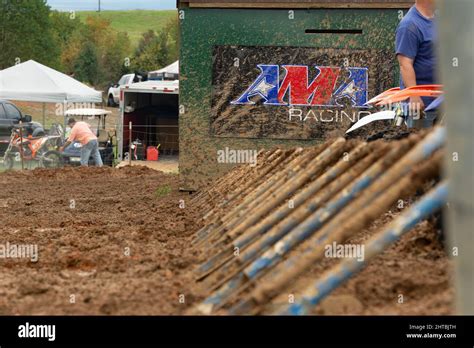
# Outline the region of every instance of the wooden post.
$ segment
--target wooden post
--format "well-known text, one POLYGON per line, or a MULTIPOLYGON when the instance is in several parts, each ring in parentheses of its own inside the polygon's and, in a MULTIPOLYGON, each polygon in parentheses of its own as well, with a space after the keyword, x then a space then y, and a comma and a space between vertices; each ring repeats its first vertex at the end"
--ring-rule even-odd
POLYGON ((20 143, 20 151, 21 165, 23 171, 24 169, 24 164, 23 147, 23 137, 22 126, 22 122, 20 119, 19 123, 19 127, 20 143))
POLYGON ((132 155, 133 157, 132 150, 132 123, 130 120, 129 125, 129 165, 133 164, 132 163, 132 155))
POLYGON ((474 2, 471 0, 439 1, 439 64, 441 80, 445 89, 445 99, 444 108, 448 139, 446 155, 447 174, 449 182, 449 189, 448 206, 445 210, 448 216, 448 229, 447 238, 450 243, 448 252, 455 265, 455 278, 457 314, 466 315, 474 315, 474 255, 472 251, 474 240, 473 228, 474 224, 474 205, 473 200, 474 192, 472 181, 474 174, 474 158, 472 150, 474 146, 474 120, 472 116, 472 102, 474 98, 472 83, 474 76, 474 56, 472 42, 472 36, 474 32, 474 23, 471 18, 474 10, 474 2))

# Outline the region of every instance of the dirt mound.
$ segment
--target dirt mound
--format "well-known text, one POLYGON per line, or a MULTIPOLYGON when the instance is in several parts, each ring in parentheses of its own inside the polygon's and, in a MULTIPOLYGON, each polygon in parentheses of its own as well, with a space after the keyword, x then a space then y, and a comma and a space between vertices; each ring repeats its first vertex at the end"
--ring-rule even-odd
POLYGON ((38 245, 38 262, 32 262, 28 259, 0 258, 0 314, 180 314, 191 304, 201 298, 189 272, 197 262, 197 254, 189 248, 190 237, 198 228, 198 215, 188 203, 189 195, 178 191, 178 176, 168 175, 143 167, 127 167, 116 169, 104 168, 66 168, 59 170, 37 169, 30 171, 0 173, 1 194, 0 199, 0 236, 0 245, 38 245), (180 209, 180 200, 184 201, 185 207, 180 209))
POLYGON ((344 134, 337 134, 340 136, 344 136, 348 139, 357 139, 369 141, 373 141, 379 139, 383 139, 387 141, 399 140, 407 137, 411 134, 415 134, 426 131, 414 128, 409 128, 405 125, 398 126, 394 126, 390 121, 381 121, 383 122, 373 123, 356 130, 346 135, 344 134))

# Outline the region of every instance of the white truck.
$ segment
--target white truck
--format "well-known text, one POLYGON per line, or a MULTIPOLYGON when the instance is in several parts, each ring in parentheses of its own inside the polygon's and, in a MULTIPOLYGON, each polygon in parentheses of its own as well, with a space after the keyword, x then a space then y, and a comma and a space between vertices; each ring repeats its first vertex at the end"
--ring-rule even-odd
POLYGON ((134 80, 136 75, 132 73, 133 74, 127 74, 122 76, 118 82, 110 87, 107 94, 107 104, 110 108, 119 104, 120 93, 120 89, 123 87, 128 86, 134 83, 134 80))

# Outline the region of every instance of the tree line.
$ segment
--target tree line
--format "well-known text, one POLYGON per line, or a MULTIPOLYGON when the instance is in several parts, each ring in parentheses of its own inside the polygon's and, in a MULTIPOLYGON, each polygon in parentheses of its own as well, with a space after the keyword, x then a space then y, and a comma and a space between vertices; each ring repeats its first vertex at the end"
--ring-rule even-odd
POLYGON ((81 81, 99 88, 105 88, 109 83, 116 82, 123 74, 138 71, 149 71, 161 68, 178 59, 179 38, 177 17, 172 19, 158 32, 151 30, 144 33, 136 48, 132 50, 132 43, 127 33, 118 31, 112 28, 109 21, 96 16, 91 16, 82 21, 78 18, 77 13, 71 13, 52 11, 45 0, 2 0, 0 4, 0 69, 4 69, 16 64, 31 59, 67 74, 81 81))

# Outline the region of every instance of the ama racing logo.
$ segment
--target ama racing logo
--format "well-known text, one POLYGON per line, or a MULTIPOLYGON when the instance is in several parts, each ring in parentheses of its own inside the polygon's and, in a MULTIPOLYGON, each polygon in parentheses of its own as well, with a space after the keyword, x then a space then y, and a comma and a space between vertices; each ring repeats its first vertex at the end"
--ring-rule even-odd
POLYGON ((252 105, 256 103, 252 99, 256 96, 262 97, 263 105, 294 106, 311 106, 342 107, 344 102, 349 101, 351 106, 359 108, 364 107, 368 97, 368 77, 367 68, 355 67, 337 67, 315 66, 316 77, 309 83, 309 67, 298 65, 282 65, 285 75, 280 83, 280 65, 265 65, 261 64, 257 66, 261 73, 246 91, 230 104, 252 105), (338 79, 343 75, 347 76, 343 81, 338 83, 338 79))

